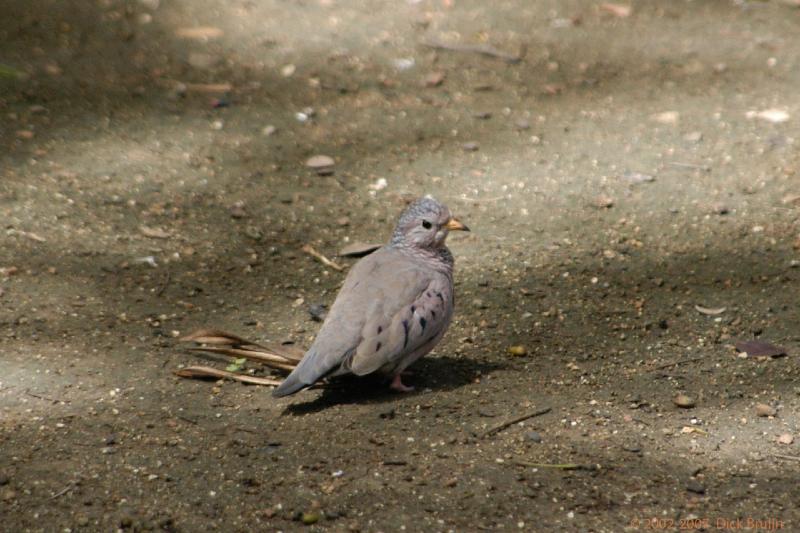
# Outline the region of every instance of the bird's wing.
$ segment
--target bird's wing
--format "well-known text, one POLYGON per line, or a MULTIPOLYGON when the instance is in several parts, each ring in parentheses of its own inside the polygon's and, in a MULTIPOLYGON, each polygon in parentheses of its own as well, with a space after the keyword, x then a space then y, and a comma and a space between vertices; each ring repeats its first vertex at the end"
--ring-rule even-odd
MULTIPOLYGON (((384 298, 396 304, 368 318, 361 333, 361 339, 351 358, 345 362, 345 367, 357 375, 365 375, 383 368, 391 369, 399 364, 407 356, 416 352, 426 345, 431 349, 435 343, 430 342, 440 337, 449 324, 452 314, 452 287, 449 277, 433 271, 430 276, 425 278, 424 283, 414 284, 414 289, 403 295, 407 298, 390 300, 393 292, 398 291, 398 287, 388 286, 384 298)), ((397 283, 405 282, 402 276, 397 283)))
MULTIPOLYGON (((417 346, 422 339, 420 335, 433 326, 428 315, 418 314, 439 302, 434 280, 447 277, 423 266, 419 262, 394 249, 383 248, 358 262, 350 271, 314 342, 297 367, 272 394, 276 396, 285 396, 308 386, 328 375, 344 369, 359 375, 370 373, 417 346), (411 306, 419 306, 419 312, 415 308, 416 317, 411 311, 411 306)), ((438 312, 443 319, 445 312, 438 312)))

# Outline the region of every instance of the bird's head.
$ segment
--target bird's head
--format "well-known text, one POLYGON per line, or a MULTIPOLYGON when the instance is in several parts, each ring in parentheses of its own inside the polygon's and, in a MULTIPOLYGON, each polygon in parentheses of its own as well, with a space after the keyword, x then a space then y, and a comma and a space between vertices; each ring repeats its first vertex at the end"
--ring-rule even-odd
POLYGON ((443 246, 449 231, 469 231, 468 227, 452 216, 449 208, 429 195, 412 202, 400 216, 392 236, 392 244, 398 244, 417 248, 434 249, 443 246))

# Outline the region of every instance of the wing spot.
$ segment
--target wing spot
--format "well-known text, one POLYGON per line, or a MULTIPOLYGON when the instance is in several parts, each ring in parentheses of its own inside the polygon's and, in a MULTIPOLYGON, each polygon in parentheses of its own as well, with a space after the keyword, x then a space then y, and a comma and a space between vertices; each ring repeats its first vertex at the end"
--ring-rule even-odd
POLYGON ((375 351, 377 352, 381 349, 382 345, 381 341, 380 343, 379 341, 376 346, 376 350, 375 351))
POLYGON ((408 343, 409 335, 409 325, 408 320, 403 320, 402 323, 404 330, 404 342, 403 347, 406 348, 408 343))
POLYGON ((377 328, 377 334, 381 334, 383 330, 382 326, 379 325, 377 328))
POLYGON ((441 292, 437 291, 436 294, 436 295, 440 300, 442 304, 444 304, 444 300, 443 296, 441 292))
POLYGON ((414 305, 412 305, 411 308, 411 313, 413 314, 416 310, 416 306, 414 305))
POLYGON ((431 311, 431 315, 434 320, 436 317, 436 312, 432 310, 431 311))
POLYGON ((427 324, 427 320, 423 317, 419 317, 419 322, 422 328, 423 333, 425 329, 427 324))

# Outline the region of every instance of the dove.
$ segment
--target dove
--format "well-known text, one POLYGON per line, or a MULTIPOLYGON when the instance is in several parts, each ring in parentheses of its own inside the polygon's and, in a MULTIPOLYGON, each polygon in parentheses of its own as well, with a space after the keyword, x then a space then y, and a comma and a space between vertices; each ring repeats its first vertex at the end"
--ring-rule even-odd
POLYGON ((323 378, 348 374, 360 376, 378 372, 392 377, 390 388, 400 392, 414 390, 402 382, 401 375, 406 368, 433 349, 441 340, 451 321, 454 307, 453 268, 455 259, 444 243, 450 231, 469 231, 468 227, 452 216, 449 208, 428 195, 411 203, 400 216, 389 242, 371 254, 363 258, 352 267, 313 343, 294 370, 273 392, 274 397, 288 396, 310 386, 323 378))

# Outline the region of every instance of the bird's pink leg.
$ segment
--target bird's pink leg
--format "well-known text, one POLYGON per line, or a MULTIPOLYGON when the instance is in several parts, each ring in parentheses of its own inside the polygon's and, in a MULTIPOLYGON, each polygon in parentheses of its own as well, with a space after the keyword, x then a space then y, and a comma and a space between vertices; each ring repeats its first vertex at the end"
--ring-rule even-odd
POLYGON ((407 386, 402 383, 401 374, 399 373, 394 375, 394 377, 390 385, 390 388, 395 391, 405 393, 409 392, 414 391, 414 387, 407 386))

